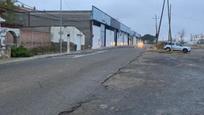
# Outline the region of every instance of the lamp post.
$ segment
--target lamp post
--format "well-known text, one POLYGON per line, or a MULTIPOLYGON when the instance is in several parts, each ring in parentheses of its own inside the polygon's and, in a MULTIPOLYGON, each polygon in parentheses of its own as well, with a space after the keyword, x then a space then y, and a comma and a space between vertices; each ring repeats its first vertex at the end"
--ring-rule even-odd
POLYGON ((60 0, 60 33, 59 31, 60 37, 60 41, 59 39, 60 45, 60 53, 62 53, 62 33, 63 35, 62 28, 62 0, 60 0))
POLYGON ((70 34, 67 34, 67 53, 70 53, 70 34))

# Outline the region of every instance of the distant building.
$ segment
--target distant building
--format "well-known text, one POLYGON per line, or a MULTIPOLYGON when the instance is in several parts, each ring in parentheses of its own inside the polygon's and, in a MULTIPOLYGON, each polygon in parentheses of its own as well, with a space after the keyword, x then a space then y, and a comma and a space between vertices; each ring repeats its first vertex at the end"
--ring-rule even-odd
POLYGON ((191 41, 197 41, 201 39, 204 39, 204 34, 192 34, 191 37, 191 41))

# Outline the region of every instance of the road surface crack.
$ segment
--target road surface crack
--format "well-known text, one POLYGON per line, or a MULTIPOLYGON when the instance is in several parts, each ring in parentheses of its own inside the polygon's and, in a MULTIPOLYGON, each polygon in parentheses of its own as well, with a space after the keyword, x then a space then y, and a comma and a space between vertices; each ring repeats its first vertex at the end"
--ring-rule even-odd
POLYGON ((145 54, 145 52, 141 52, 137 57, 130 61, 124 66, 120 68, 115 72, 107 77, 104 81, 100 82, 102 83, 100 84, 106 88, 109 86, 105 85, 105 83, 111 79, 111 78, 120 73, 122 69, 126 68, 127 66, 135 61, 136 61, 140 58, 145 54))
POLYGON ((58 115, 68 115, 74 112, 80 108, 85 104, 90 102, 92 100, 85 100, 87 101, 83 101, 78 103, 72 107, 70 109, 59 113, 58 115))

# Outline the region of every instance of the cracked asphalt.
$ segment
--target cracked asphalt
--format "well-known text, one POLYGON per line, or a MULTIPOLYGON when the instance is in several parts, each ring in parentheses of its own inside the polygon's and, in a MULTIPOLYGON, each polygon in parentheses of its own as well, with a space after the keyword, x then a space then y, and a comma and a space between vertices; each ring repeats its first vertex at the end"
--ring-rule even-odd
POLYGON ((86 101, 77 104, 71 108, 67 108, 67 110, 63 111, 58 115, 203 115, 204 113, 204 50, 200 49, 197 49, 188 54, 184 54, 176 52, 168 54, 164 53, 160 53, 147 51, 143 54, 138 57, 125 66, 120 68, 117 72, 113 74, 103 81, 100 86, 85 99, 86 101))
POLYGON ((136 58, 139 55, 145 51, 141 49, 137 49, 129 47, 120 48, 108 49, 93 52, 85 54, 73 55, 61 56, 49 58, 45 58, 25 61, 6 64, 0 64, 0 115, 55 115, 74 112, 76 109, 81 107, 92 100, 95 96, 91 95, 98 90, 101 86, 101 82, 105 80, 110 75, 115 72, 120 68, 128 64, 132 60, 136 58))

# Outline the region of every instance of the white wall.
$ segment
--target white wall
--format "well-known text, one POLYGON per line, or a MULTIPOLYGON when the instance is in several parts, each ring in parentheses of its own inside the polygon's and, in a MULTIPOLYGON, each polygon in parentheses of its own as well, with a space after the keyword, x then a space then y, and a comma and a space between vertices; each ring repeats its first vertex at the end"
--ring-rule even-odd
MULTIPOLYGON (((62 33, 63 31, 62 40, 66 42, 67 42, 68 39, 67 34, 70 34, 70 42, 71 42, 77 45, 77 50, 81 50, 81 45, 85 45, 85 35, 81 32, 75 27, 62 27, 62 33), (79 34, 82 35, 80 38, 79 34)), ((52 38, 51 36, 51 41, 55 43, 59 43, 60 37, 60 33, 59 35, 60 29, 60 27, 51 27, 51 34, 52 38)))

